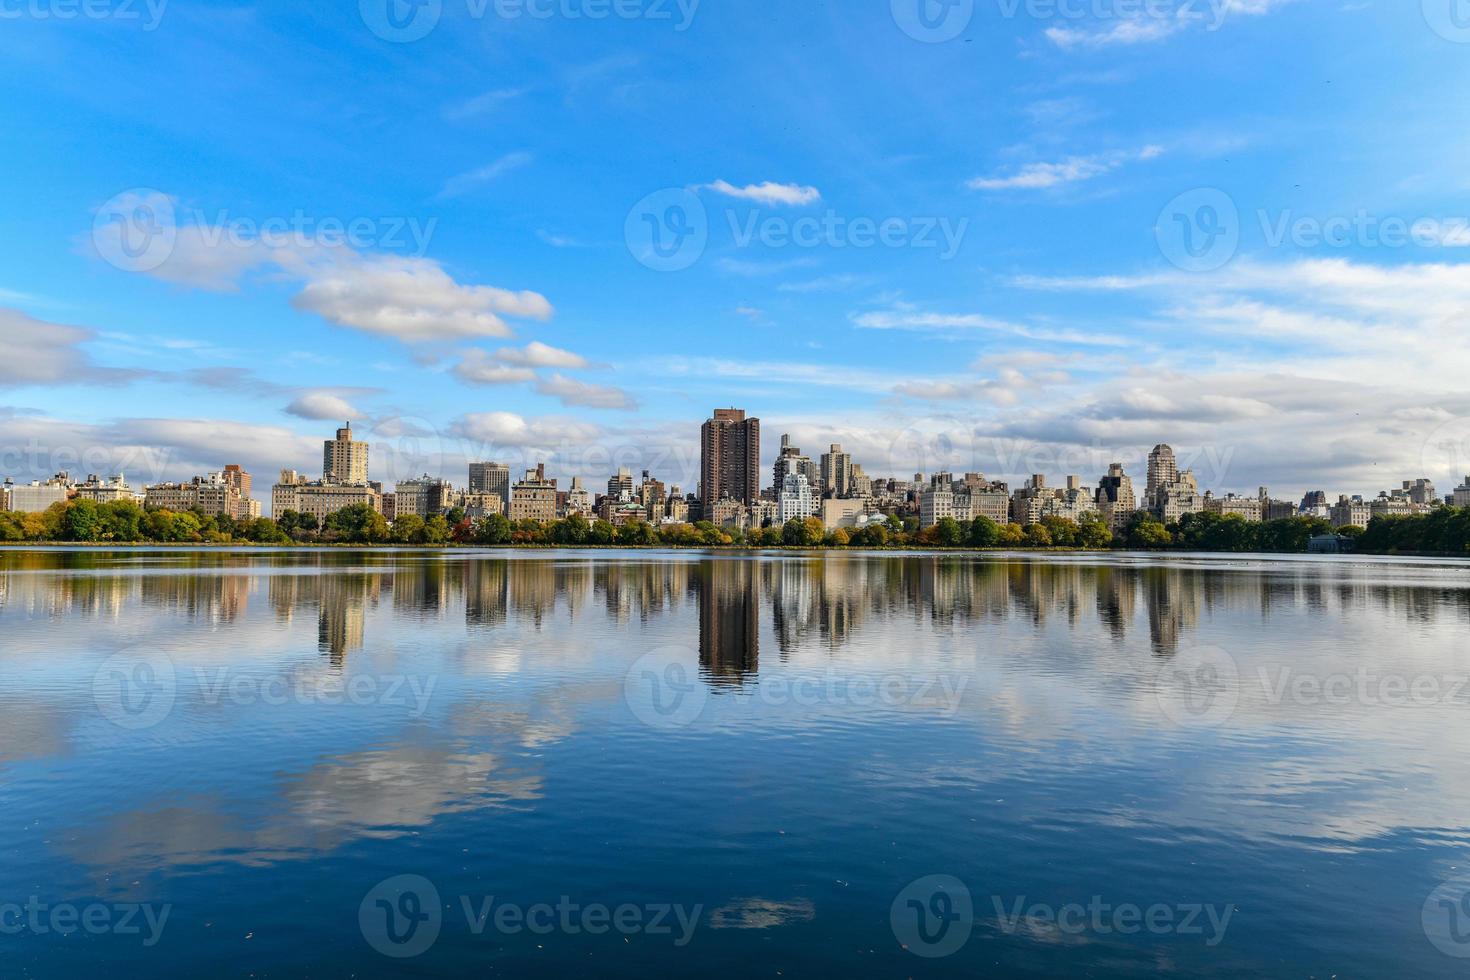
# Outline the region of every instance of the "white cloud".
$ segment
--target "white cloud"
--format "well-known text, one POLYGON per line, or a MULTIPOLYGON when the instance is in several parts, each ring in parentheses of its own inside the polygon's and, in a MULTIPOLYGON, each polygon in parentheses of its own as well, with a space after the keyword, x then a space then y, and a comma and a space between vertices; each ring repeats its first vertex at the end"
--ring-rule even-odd
POLYGON ((516 292, 489 286, 461 286, 433 260, 380 256, 339 262, 313 272, 313 277, 291 302, 296 309, 315 313, 334 324, 409 342, 510 336, 512 332, 501 316, 547 320, 552 314, 552 306, 542 295, 529 291, 516 292))
POLYGON ((556 398, 565 405, 595 408, 629 410, 636 408, 636 402, 628 393, 617 387, 597 385, 569 378, 559 374, 555 374, 537 381, 535 388, 538 393, 556 398))
POLYGON ((446 181, 438 195, 440 199, 459 196, 479 186, 493 181, 513 171, 521 168, 533 162, 534 158, 532 154, 521 151, 506 154, 488 165, 452 177, 446 181))
POLYGON ((949 314, 915 311, 907 307, 884 311, 873 311, 853 315, 851 319, 855 327, 862 329, 915 331, 959 335, 967 331, 991 331, 1007 333, 1036 340, 1095 346, 1129 347, 1133 341, 1123 336, 1064 328, 1034 327, 1010 322, 978 314, 949 314))
POLYGON ((1126 163, 1151 160, 1163 154, 1162 146, 1150 145, 1133 152, 1070 157, 1057 163, 1039 162, 1026 165, 1015 173, 1007 176, 978 177, 966 182, 969 188, 979 190, 1004 190, 1008 189, 1029 190, 1044 189, 1088 180, 1109 173, 1126 163))
POLYGON ((83 328, 38 320, 17 310, 0 307, 0 335, 5 341, 4 356, 0 358, 0 384, 37 384, 116 382, 128 380, 140 373, 96 366, 79 346, 95 337, 93 332, 83 328))
POLYGON ((506 88, 489 91, 445 108, 444 113, 445 118, 450 121, 461 121, 491 112, 510 102, 517 100, 528 92, 528 88, 506 88))
POLYGON ((482 385, 493 385, 527 383, 535 379, 535 371, 525 367, 516 367, 493 361, 483 351, 473 349, 466 352, 452 370, 456 377, 468 383, 482 385))
POLYGON ((530 419, 510 412, 467 413, 451 425, 451 434, 479 443, 520 448, 538 448, 550 451, 556 447, 569 444, 579 445, 595 441, 602 433, 597 426, 577 420, 549 417, 530 419))
POLYGON ((780 184, 769 181, 737 187, 721 179, 702 186, 724 195, 768 205, 802 206, 817 202, 822 197, 816 187, 793 184, 780 184))
MULTIPOLYGON (((296 309, 317 314, 333 324, 411 343, 489 337, 510 337, 513 332, 501 317, 517 317, 545 321, 554 313, 546 297, 532 291, 514 291, 492 286, 460 284, 432 259, 384 254, 365 254, 339 243, 320 243, 297 237, 270 241, 243 236, 238 228, 192 225, 172 229, 176 239, 163 262, 146 274, 170 282, 213 291, 234 291, 246 273, 260 268, 305 283, 291 302, 296 309)), ((103 251, 109 246, 104 236, 121 233, 116 225, 101 225, 103 251)), ((156 194, 152 204, 162 207, 170 201, 156 194)))
POLYGON ((521 348, 502 347, 493 354, 494 358, 503 363, 533 368, 555 368, 574 369, 585 368, 589 366, 588 360, 573 352, 553 347, 537 341, 534 341, 521 348))
POLYGON ((1230 18, 1238 16, 1262 16, 1295 0, 1218 0, 1207 4, 1180 3, 1174 10, 1110 20, 1105 27, 1094 29, 1067 27, 1051 27, 1044 32, 1046 37, 1062 50, 1095 49, 1152 43, 1161 41, 1187 30, 1198 29, 1211 32, 1220 30, 1230 18))
POLYGON ((287 405, 283 411, 300 418, 311 420, 345 420, 362 417, 363 413, 340 396, 322 392, 312 392, 301 395, 287 405))

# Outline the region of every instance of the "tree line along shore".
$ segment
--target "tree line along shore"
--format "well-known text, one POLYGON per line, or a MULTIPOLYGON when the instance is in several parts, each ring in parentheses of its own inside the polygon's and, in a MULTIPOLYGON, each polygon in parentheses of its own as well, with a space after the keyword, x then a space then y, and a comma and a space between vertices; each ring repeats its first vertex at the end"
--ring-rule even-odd
POLYGON ((749 529, 717 526, 709 522, 652 525, 638 520, 619 525, 575 515, 551 522, 513 521, 499 514, 470 521, 461 512, 424 518, 408 514, 391 523, 365 503, 336 511, 319 523, 313 516, 287 511, 275 518, 235 519, 192 511, 146 510, 131 502, 98 503, 74 499, 38 513, 0 512, 0 543, 114 544, 323 545, 646 547, 961 548, 1212 551, 1230 553, 1306 553, 1313 538, 1335 534, 1357 553, 1470 556, 1470 508, 1442 507, 1428 514, 1374 518, 1366 528, 1336 527, 1318 518, 1297 517, 1254 523, 1237 516, 1195 512, 1167 525, 1142 512, 1116 533, 1100 520, 1047 517, 1032 525, 998 524, 982 516, 970 522, 946 518, 922 530, 915 519, 894 517, 856 529, 828 529, 816 518, 794 519, 781 526, 749 529))

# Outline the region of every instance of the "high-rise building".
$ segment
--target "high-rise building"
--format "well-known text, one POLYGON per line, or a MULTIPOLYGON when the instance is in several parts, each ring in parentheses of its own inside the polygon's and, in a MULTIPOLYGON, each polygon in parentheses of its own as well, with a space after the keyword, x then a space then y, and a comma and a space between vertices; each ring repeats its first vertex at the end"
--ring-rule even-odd
POLYGON ((368 483, 369 443, 354 440, 349 420, 344 427, 337 430, 335 439, 324 441, 323 468, 323 482, 329 484, 364 485, 368 483))
POLYGON ((748 505, 760 497, 760 423, 758 418, 747 418, 744 409, 715 409, 712 417, 703 424, 701 432, 701 480, 700 495, 707 508, 722 499, 738 500, 748 505))
POLYGON ((591 492, 586 489, 581 477, 573 477, 571 487, 567 494, 565 510, 567 515, 579 514, 586 518, 594 513, 594 502, 591 492))
POLYGON ((1131 478, 1124 471, 1122 464, 1114 463, 1109 466, 1108 474, 1100 479, 1095 498, 1096 508, 1110 528, 1116 532, 1124 528, 1137 509, 1137 501, 1131 478))
POLYGON ((470 462, 468 469, 468 492, 472 494, 490 494, 499 495, 503 502, 502 513, 508 513, 510 503, 511 485, 509 465, 491 462, 470 462))
POLYGON ((839 498, 848 497, 851 492, 851 482, 852 460, 851 455, 843 452, 840 444, 832 444, 828 453, 821 455, 821 486, 823 495, 839 498))
POLYGON ((619 468, 616 474, 609 478, 607 485, 607 497, 619 502, 628 502, 633 499, 634 491, 634 483, 630 468, 619 468))
POLYGON ((790 436, 784 433, 781 437, 781 449, 773 467, 773 489, 778 495, 783 486, 785 477, 788 473, 797 473, 806 477, 809 485, 815 490, 819 485, 820 479, 818 467, 814 461, 802 454, 799 448, 792 445, 790 436))
POLYGON ((243 499, 251 496, 252 484, 252 476, 237 464, 227 464, 222 471, 222 476, 225 482, 234 487, 243 499))
POLYGON ((1154 447, 1148 458, 1147 484, 1145 497, 1149 506, 1153 507, 1161 490, 1165 485, 1178 482, 1179 472, 1176 457, 1171 447, 1165 444, 1161 444, 1154 447))
POLYGON ((792 472, 786 474, 779 491, 775 521, 777 525, 784 525, 787 521, 815 516, 816 512, 815 497, 805 475, 792 472))

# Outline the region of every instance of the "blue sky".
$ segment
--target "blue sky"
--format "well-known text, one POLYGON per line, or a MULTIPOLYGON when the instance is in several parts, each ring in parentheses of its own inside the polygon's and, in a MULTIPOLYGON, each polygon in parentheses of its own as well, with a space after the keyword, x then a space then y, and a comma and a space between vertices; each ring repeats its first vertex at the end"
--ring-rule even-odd
POLYGON ((1016 479, 1031 471, 1096 479, 1115 458, 1139 474, 1149 446, 1170 441, 1211 490, 1370 493, 1422 475, 1448 489, 1470 470, 1470 394, 1465 393, 1470 181, 1465 172, 1470 40, 1449 0, 1030 0, 923 0, 828 4, 652 0, 441 0, 303 4, 109 0, 83 16, 73 0, 0 0, 0 113, 9 233, 1 238, 0 471, 18 478, 125 468, 136 481, 185 477, 240 461, 266 486, 279 468, 320 469, 320 442, 346 413, 374 446, 373 477, 391 481, 424 469, 464 482, 464 459, 546 460, 553 473, 601 483, 615 465, 646 467, 693 490, 698 425, 714 406, 738 405, 763 418, 767 460, 786 430, 811 454, 841 441, 874 476, 948 467, 1016 479))

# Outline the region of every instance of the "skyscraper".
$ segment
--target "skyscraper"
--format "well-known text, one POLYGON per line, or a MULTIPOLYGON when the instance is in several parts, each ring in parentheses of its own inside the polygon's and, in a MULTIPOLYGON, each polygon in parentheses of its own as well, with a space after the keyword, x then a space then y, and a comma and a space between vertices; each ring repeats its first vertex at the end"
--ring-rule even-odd
POLYGON ((781 449, 773 467, 773 487, 778 496, 783 488, 786 476, 793 473, 805 476, 810 487, 815 491, 819 485, 819 474, 816 464, 808 457, 802 454, 799 448, 792 445, 790 435, 784 433, 781 437, 781 449))
POLYGON ((1161 444, 1154 447, 1148 458, 1147 482, 1145 495, 1149 506, 1153 507, 1160 492, 1165 486, 1179 482, 1179 472, 1175 454, 1171 447, 1165 444, 1161 444))
POLYGON ((851 455, 843 452, 840 444, 831 444, 829 452, 821 456, 822 495, 840 498, 849 496, 851 491, 851 455))
POLYGON ((722 499, 737 500, 749 505, 760 496, 760 423, 758 418, 747 418, 744 409, 714 409, 712 417, 703 424, 701 432, 701 499, 707 508, 722 499))
POLYGON ((510 509, 511 491, 510 470, 507 464, 488 462, 470 462, 468 468, 468 491, 473 494, 486 494, 497 495, 502 499, 504 506, 503 513, 508 514, 510 509))
POLYGON ((369 443, 353 440, 350 420, 344 427, 337 430, 335 439, 324 441, 323 470, 323 482, 330 484, 366 485, 368 480, 369 443))

